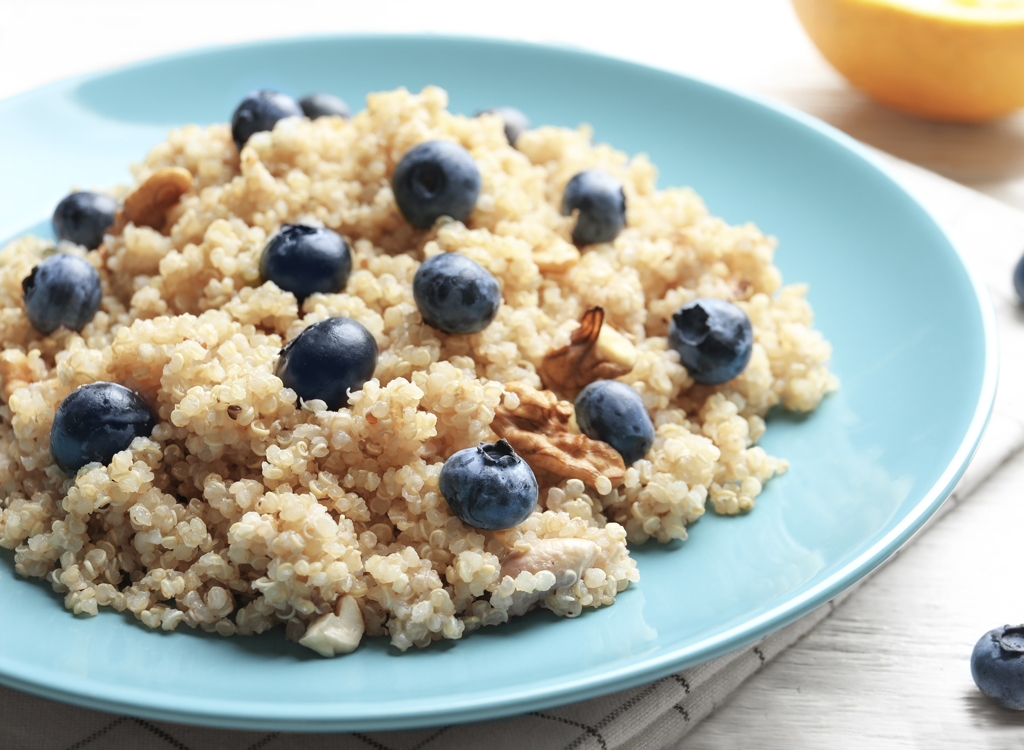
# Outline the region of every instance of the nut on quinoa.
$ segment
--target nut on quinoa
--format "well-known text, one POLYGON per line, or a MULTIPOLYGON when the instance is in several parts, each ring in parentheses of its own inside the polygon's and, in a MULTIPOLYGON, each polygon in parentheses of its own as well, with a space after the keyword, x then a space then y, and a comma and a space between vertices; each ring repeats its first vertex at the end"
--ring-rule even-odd
MULTIPOLYGON (((95 614, 101 606, 129 612, 149 627, 173 630, 181 624, 225 635, 252 635, 283 624, 287 635, 325 655, 348 652, 362 637, 387 635, 399 650, 453 638, 539 605, 565 617, 608 604, 640 575, 626 544, 683 539, 710 499, 720 514, 744 511, 785 463, 757 446, 769 407, 811 410, 838 382, 828 370, 830 346, 815 329, 804 286, 785 286, 772 260, 776 242, 750 225, 733 227, 712 216, 689 188, 656 189, 656 171, 646 158, 591 144, 589 129, 533 128, 509 145, 499 119, 452 115, 444 91, 430 86, 417 95, 401 90, 368 95, 367 108, 351 118, 285 118, 236 150, 228 124, 176 129, 134 171, 138 186, 159 175, 191 175, 175 183, 185 189, 160 216, 128 223, 97 252, 61 246, 87 259, 100 273, 103 293, 99 311, 78 333, 61 328, 46 337, 31 327, 21 303, 21 282, 54 245, 28 236, 0 249, 0 545, 12 550, 19 575, 46 579, 74 613, 95 614), (648 455, 610 480, 539 472, 540 507, 511 530, 482 532, 454 518, 437 489, 441 465, 457 450, 496 440, 495 415, 518 413, 525 395, 543 389, 539 374, 549 353, 569 347, 583 315, 597 306, 629 366, 616 377, 636 389, 651 415, 657 434, 648 455), (47 438, 59 401, 79 385, 100 381, 121 383, 152 405, 157 426, 105 464, 87 464, 71 479, 55 469, 47 438), (381 351, 375 375, 334 412, 317 400, 303 402, 273 373, 281 347, 312 324, 338 315, 360 322, 381 351), (396 207, 389 177, 405 152, 427 140, 455 141, 470 152, 481 174, 481 193, 470 216, 422 230, 407 224, 396 207), (744 310, 755 329, 752 357, 744 372, 724 386, 696 386, 666 341, 670 314, 698 296, 729 299, 744 310), (500 283, 504 302, 493 322, 477 334, 450 337, 422 323, 412 293, 412 278, 424 259, 442 252, 458 252, 484 266, 500 283), (303 299, 260 280, 259 260, 267 239, 287 223, 329 227, 352 241, 352 272, 344 291, 303 299), (573 218, 560 215, 558 200, 571 176, 588 169, 603 169, 622 183, 629 219, 614 241, 579 250, 571 242, 573 218)), ((579 382, 554 382, 554 402, 570 400, 579 382)))

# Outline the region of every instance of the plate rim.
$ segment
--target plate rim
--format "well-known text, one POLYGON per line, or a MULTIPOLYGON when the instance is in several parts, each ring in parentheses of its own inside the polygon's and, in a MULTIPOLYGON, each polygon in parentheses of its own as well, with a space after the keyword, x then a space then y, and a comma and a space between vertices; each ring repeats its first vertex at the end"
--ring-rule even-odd
POLYGON ((226 44, 205 44, 61 79, 0 99, 0 112, 25 100, 105 77, 196 56, 310 42, 372 41, 483 44, 513 48, 526 52, 541 50, 623 66, 641 75, 671 76, 753 103, 817 132, 867 163, 923 213, 951 247, 966 276, 979 311, 984 339, 985 362, 978 401, 965 433, 948 466, 907 514, 875 543, 820 582, 763 613, 698 643, 618 668, 540 688, 534 686, 495 698, 477 698, 440 713, 433 708, 405 706, 398 716, 387 713, 354 718, 336 710, 344 704, 326 702, 289 705, 287 718, 266 713, 281 704, 202 700, 176 695, 173 709, 155 704, 159 692, 121 686, 104 686, 102 697, 93 697, 94 684, 87 679, 63 676, 63 687, 0 655, 0 684, 49 699, 93 709, 140 717, 225 728, 320 732, 420 728, 445 724, 489 720, 575 702, 648 683, 746 646, 811 612, 866 576, 903 546, 940 507, 965 471, 978 446, 993 409, 998 377, 998 344, 996 320, 989 290, 933 211, 907 190, 880 156, 842 131, 784 102, 700 77, 566 44, 544 43, 476 34, 349 32, 287 35, 226 44))

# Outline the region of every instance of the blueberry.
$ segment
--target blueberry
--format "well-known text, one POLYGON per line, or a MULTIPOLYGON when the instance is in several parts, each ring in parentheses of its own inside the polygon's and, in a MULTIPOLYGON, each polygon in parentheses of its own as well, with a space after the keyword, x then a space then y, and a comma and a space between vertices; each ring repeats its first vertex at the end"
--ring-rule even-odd
POLYGON ((626 206, 622 183, 604 170, 590 169, 578 173, 568 182, 563 193, 562 214, 568 216, 578 209, 577 222, 572 235, 573 243, 582 246, 613 241, 626 224, 626 206))
POLYGON ((66 397, 57 408, 50 432, 50 450, 53 460, 62 471, 73 476, 85 465, 92 462, 109 463, 115 453, 127 449, 136 437, 149 437, 155 425, 155 420, 146 403, 138 394, 122 385, 108 382, 96 382, 81 386, 66 397))
POLYGON ((59 253, 50 256, 33 268, 31 272, 22 282, 26 315, 38 332, 48 335, 63 325, 70 330, 79 331, 93 318, 101 302, 102 292, 99 274, 93 265, 83 258, 68 253, 59 253))
POLYGON ((349 404, 349 391, 359 390, 373 375, 377 363, 378 349, 375 339, 358 321, 344 317, 332 317, 314 324, 305 329, 282 349, 276 369, 276 375, 303 400, 322 399, 330 410, 336 410, 349 404))
POLYGON ((349 106, 341 99, 333 95, 324 93, 318 93, 309 95, 299 100, 298 104, 306 116, 311 119, 316 119, 323 116, 337 116, 348 119, 352 116, 349 106))
POLYGON ((576 420, 581 432, 591 438, 605 442, 619 452, 627 466, 646 456, 654 440, 655 432, 651 419, 640 395, 630 385, 614 380, 598 380, 587 385, 577 396, 574 403, 576 420))
POLYGON ((531 129, 531 122, 523 112, 513 107, 499 107, 479 112, 476 116, 483 114, 491 114, 497 116, 502 120, 506 137, 510 145, 514 146, 520 135, 525 131, 531 129))
POLYGON ((493 275, 477 262, 457 253, 443 253, 426 259, 416 273, 413 280, 413 292, 416 303, 425 323, 449 334, 466 334, 479 332, 489 325, 497 314, 502 298, 499 284, 493 275))
POLYGON ((699 298, 683 306, 673 315, 669 330, 669 345, 679 353, 682 363, 696 382, 703 384, 718 384, 726 382, 738 376, 748 364, 751 356, 753 341, 753 331, 748 317, 740 308, 728 301, 712 298, 699 298))
POLYGON ((251 136, 256 132, 272 130, 279 120, 294 116, 304 116, 303 110, 293 98, 285 94, 271 90, 258 90, 248 93, 235 110, 232 117, 232 135, 239 152, 251 136))
POLYGON ((260 271, 263 279, 272 281, 282 289, 293 293, 300 302, 313 293, 334 293, 343 290, 351 270, 351 255, 349 246, 345 239, 332 230, 301 225, 284 225, 278 234, 267 243, 261 256, 260 271))
POLYGON ((976 644, 971 655, 971 670, 974 681, 982 692, 1000 706, 1017 710, 1024 710, 1024 625, 1011 626, 1007 625, 987 632, 976 644))
POLYGON ((439 486, 442 495, 455 515, 469 526, 487 530, 499 530, 514 527, 530 516, 537 504, 539 493, 537 480, 530 466, 517 455, 506 440, 502 439, 496 443, 483 445, 458 451, 445 462, 440 473, 439 486))
POLYGON ((53 230, 58 240, 67 240, 91 250, 95 249, 102 243, 105 232, 114 222, 118 204, 114 198, 104 194, 80 191, 68 195, 58 203, 52 217, 53 230))
POLYGON ((1015 268, 1013 280, 1016 293, 1021 304, 1024 304, 1024 256, 1022 256, 1015 268))
POLYGON ((415 146, 407 152, 395 168, 392 178, 392 187, 396 203, 406 220, 414 226, 424 229, 431 228, 439 217, 446 216, 461 221, 467 218, 475 207, 482 185, 479 169, 470 153, 461 145, 446 141, 428 141, 415 146))

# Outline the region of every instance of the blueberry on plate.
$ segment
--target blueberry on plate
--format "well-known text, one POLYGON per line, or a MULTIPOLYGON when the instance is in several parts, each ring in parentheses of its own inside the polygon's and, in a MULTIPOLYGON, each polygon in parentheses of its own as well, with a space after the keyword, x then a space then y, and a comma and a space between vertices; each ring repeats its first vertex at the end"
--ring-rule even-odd
POLYGON ((1016 265, 1013 278, 1014 286, 1018 299, 1022 305, 1024 302, 1024 257, 1023 255, 1016 265))
POLYGON ((261 256, 260 271, 264 280, 272 281, 282 289, 293 293, 300 302, 313 293, 333 293, 341 291, 345 286, 351 270, 351 253, 347 241, 333 230, 300 225, 285 225, 266 245, 261 256))
POLYGON ((62 326, 77 332, 92 320, 101 302, 102 292, 100 277, 95 267, 82 257, 66 253, 59 253, 50 256, 33 268, 31 272, 22 282, 24 306, 28 319, 41 334, 48 335, 62 326))
POLYGON ((587 385, 577 396, 574 402, 576 421, 581 432, 591 438, 607 443, 620 453, 626 466, 646 456, 655 438, 655 431, 652 421, 640 395, 630 385, 614 380, 598 380, 587 385))
POLYGON ((504 131, 509 144, 514 147, 516 142, 521 134, 533 126, 527 116, 521 111, 512 107, 498 107, 477 113, 476 116, 483 114, 490 114, 499 117, 502 121, 504 125, 504 131))
POLYGON ((573 243, 582 246, 613 241, 626 224, 626 203, 621 181, 602 169, 589 169, 576 174, 567 184, 563 194, 562 215, 569 216, 578 209, 577 222, 572 234, 573 243))
POLYGON ((1009 709, 1024 710, 1024 625, 1011 626, 1007 625, 988 632, 978 641, 973 650, 970 662, 973 679, 981 691, 999 705, 1009 709))
POLYGON ((532 469, 512 448, 506 440, 500 439, 496 444, 486 444, 458 451, 445 462, 440 473, 439 486, 442 495, 455 515, 466 524, 479 529, 498 530, 514 527, 528 518, 537 505, 539 493, 538 484, 532 469))
POLYGON ((92 462, 108 463, 116 453, 128 448, 136 437, 149 437, 155 425, 155 420, 146 403, 138 394, 122 385, 108 382, 96 382, 81 386, 65 397, 56 410, 50 433, 50 452, 55 463, 66 474, 73 476, 85 465, 92 462))
POLYGON ((489 325, 496 316, 502 300, 499 283, 491 273, 478 263, 458 253, 443 253, 426 259, 416 273, 413 280, 413 292, 415 301, 425 323, 448 334, 467 334, 479 332, 489 325))
POLYGON ((278 121, 287 117, 304 116, 303 110, 293 98, 280 92, 265 89, 249 92, 235 110, 232 117, 232 135, 239 152, 254 133, 272 130, 278 121))
POLYGON ((336 410, 349 404, 349 391, 359 390, 373 375, 378 360, 378 347, 373 337, 361 323, 346 317, 332 317, 309 326, 293 339, 282 349, 276 368, 276 375, 304 401, 318 399, 326 402, 328 410, 336 410))
POLYGON ((480 193, 482 184, 480 172, 471 154, 461 145, 447 141, 428 141, 415 146, 406 153, 396 167, 392 176, 392 187, 396 203, 406 220, 415 227, 426 229, 431 228, 439 217, 446 216, 462 221, 472 213, 480 193))
POLYGON ((748 317, 739 307, 728 301, 712 298, 699 298, 682 306, 672 317, 669 330, 669 345, 679 353, 681 361, 695 382, 710 385, 724 383, 738 376, 748 364, 752 353, 753 337, 752 327, 748 317))
POLYGON ((105 194, 83 191, 69 194, 57 204, 52 217, 52 223, 55 235, 58 240, 66 240, 82 246, 89 250, 95 249, 102 243, 105 232, 114 223, 118 204, 114 198, 105 194))
POLYGON ((305 115, 312 120, 324 116, 336 116, 348 119, 352 116, 348 104, 338 97, 327 93, 315 93, 302 98, 298 103, 305 115))

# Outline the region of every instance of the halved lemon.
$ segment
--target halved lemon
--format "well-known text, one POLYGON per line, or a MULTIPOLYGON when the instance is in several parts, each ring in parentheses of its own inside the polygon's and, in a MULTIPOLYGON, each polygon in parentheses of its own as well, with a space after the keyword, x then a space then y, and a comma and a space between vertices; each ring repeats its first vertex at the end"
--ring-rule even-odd
POLYGON ((997 118, 1024 106, 1024 0, 792 0, 799 19, 820 51, 850 82, 878 101, 903 111, 931 119, 961 122, 981 122, 997 118))

